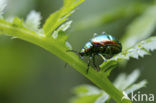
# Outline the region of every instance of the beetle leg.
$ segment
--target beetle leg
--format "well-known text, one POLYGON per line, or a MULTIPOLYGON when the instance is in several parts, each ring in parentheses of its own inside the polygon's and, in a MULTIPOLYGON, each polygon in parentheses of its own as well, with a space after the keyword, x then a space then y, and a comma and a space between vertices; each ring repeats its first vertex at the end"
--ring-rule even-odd
POLYGON ((91 56, 88 61, 88 63, 86 73, 88 74, 89 69, 90 65, 90 62, 91 56))
POLYGON ((99 65, 98 67, 95 63, 95 55, 92 56, 92 61, 95 68, 96 68, 97 72, 101 71, 100 70, 99 65))
POLYGON ((112 54, 112 52, 110 47, 109 46, 110 54, 111 56, 112 54))
POLYGON ((105 61, 107 61, 107 59, 101 54, 97 54, 105 61))
POLYGON ((112 53, 110 45, 109 47, 108 45, 106 51, 107 49, 107 54, 109 55, 106 55, 107 60, 108 59, 111 58, 112 53))
POLYGON ((110 56, 108 57, 111 58, 112 52, 110 46, 108 46, 110 56))

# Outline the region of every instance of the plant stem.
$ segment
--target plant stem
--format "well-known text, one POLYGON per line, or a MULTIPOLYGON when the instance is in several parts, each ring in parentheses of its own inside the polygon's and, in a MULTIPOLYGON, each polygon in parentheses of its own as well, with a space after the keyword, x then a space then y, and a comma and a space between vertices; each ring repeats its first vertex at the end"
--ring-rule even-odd
MULTIPOLYGON (((124 96, 122 92, 115 88, 113 84, 111 83, 107 77, 104 72, 97 72, 91 68, 90 69, 88 74, 86 74, 87 65, 76 55, 73 53, 66 52, 67 48, 64 46, 62 42, 59 42, 59 40, 56 40, 51 37, 52 38, 49 38, 45 36, 40 35, 23 27, 18 27, 7 22, 3 23, 5 22, 0 21, 0 34, 8 34, 9 36, 13 36, 21 39, 32 43, 37 45, 45 49, 53 54, 57 56, 66 62, 71 66, 74 68, 90 80, 99 87, 101 88, 109 94, 117 103, 121 103, 122 98, 124 96)), ((128 102, 122 102, 122 103, 126 103, 128 102)), ((130 100, 128 103, 131 103, 130 100)))

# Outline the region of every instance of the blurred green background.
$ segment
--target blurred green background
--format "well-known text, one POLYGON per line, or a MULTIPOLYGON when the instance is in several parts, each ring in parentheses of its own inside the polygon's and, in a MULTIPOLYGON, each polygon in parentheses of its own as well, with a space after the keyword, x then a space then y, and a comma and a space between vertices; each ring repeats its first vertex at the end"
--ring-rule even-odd
MULTIPOLYGON (((92 83, 76 71, 70 67, 64 68, 65 62, 41 48, 24 41, 17 39, 13 39, 10 37, 4 36, 0 36, 0 103, 68 103, 69 99, 72 95, 71 91, 73 87, 74 87, 80 84, 92 83)), ((73 49, 79 51, 86 41, 93 36, 93 33, 100 33, 105 31, 110 34, 115 36, 120 39, 125 32, 127 25, 137 17, 149 5, 151 5, 156 1, 152 0, 86 0, 83 4, 79 6, 74 14, 70 18, 73 22, 72 26, 68 32, 70 36, 69 40, 73 47, 73 49), (130 11, 127 11, 127 16, 107 23, 103 22, 99 17, 112 12, 119 9, 126 9, 130 7, 130 11), (131 7, 136 9, 131 12, 131 7)), ((60 8, 63 4, 63 0, 8 0, 8 4, 5 16, 7 17, 18 16, 22 18, 26 18, 27 14, 32 10, 40 11, 42 16, 42 23, 44 23, 45 19, 52 13, 60 8)), ((138 59, 140 60, 131 59, 125 67, 116 68, 112 73, 110 77, 111 80, 114 80, 117 75, 121 72, 129 73, 138 67, 141 71, 141 75, 140 79, 147 79, 148 83, 147 87, 142 89, 141 92, 146 93, 151 93, 156 94, 156 82, 155 77, 156 70, 155 66, 156 56, 156 51, 151 53, 153 56, 146 56, 143 58, 138 59)), ((156 34, 156 29, 155 31, 152 35, 156 34)))

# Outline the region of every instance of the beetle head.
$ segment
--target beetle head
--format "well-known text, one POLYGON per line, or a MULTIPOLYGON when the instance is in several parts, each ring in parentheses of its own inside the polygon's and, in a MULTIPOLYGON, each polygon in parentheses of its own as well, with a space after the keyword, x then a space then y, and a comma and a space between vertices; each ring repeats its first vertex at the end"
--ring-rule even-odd
POLYGON ((86 53, 84 48, 83 47, 79 53, 80 57, 86 56, 85 55, 86 53))

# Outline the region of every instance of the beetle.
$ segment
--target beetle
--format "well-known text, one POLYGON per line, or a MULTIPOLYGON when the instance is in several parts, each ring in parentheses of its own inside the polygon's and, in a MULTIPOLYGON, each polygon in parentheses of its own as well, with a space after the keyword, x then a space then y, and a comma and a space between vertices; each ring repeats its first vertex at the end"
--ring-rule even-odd
POLYGON ((88 65, 87 72, 88 74, 90 63, 91 58, 92 60, 93 65, 97 71, 100 71, 99 65, 98 67, 95 63, 95 56, 97 55, 101 56, 104 60, 105 62, 108 59, 112 58, 115 55, 121 52, 122 50, 122 46, 120 42, 121 41, 119 41, 114 37, 111 35, 104 33, 103 33, 99 35, 96 35, 92 38, 84 45, 80 51, 81 52, 79 52, 72 50, 67 50, 73 52, 77 54, 81 57, 87 56, 90 57, 88 61, 88 65))

